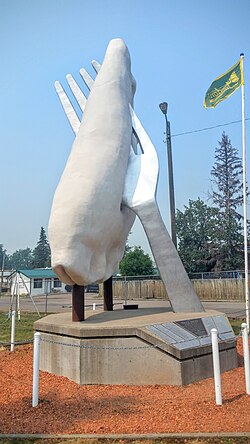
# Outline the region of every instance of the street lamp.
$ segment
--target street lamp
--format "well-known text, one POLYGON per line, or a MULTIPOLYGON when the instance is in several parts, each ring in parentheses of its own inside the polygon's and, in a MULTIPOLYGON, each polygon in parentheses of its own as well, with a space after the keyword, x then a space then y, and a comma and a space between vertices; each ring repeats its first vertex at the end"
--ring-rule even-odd
POLYGON ((159 104, 160 111, 161 110, 165 117, 166 125, 166 136, 167 152, 168 162, 169 184, 169 192, 170 206, 171 228, 171 234, 172 240, 176 248, 177 248, 176 226, 175 211, 175 204, 174 189, 173 170, 172 157, 171 138, 170 123, 167 118, 167 114, 168 104, 167 102, 163 102, 159 104))

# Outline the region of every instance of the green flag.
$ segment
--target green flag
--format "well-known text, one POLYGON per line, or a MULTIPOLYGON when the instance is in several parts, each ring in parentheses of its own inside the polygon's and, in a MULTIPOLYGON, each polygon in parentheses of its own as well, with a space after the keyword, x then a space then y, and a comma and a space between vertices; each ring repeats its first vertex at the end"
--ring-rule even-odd
POLYGON ((243 70, 242 63, 242 58, 237 63, 224 74, 214 80, 206 93, 204 101, 204 107, 207 108, 214 107, 219 103, 227 98, 235 92, 244 82, 243 70))

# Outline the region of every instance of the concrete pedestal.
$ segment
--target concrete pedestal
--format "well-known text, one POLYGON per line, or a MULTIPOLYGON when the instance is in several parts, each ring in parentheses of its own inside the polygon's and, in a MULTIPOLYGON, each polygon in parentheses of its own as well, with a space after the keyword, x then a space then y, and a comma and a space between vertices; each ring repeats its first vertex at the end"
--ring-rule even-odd
POLYGON ((50 315, 34 323, 35 330, 41 332, 41 352, 40 369, 51 373, 65 376, 81 385, 88 384, 109 384, 146 385, 156 384, 175 385, 182 385, 213 376, 212 355, 210 332, 211 328, 217 328, 219 335, 219 341, 221 372, 237 367, 237 357, 235 336, 225 315, 219 312, 213 311, 198 313, 175 313, 166 311, 166 308, 140 308, 136 310, 122 310, 91 312, 87 313, 85 322, 71 322, 71 313, 50 315))

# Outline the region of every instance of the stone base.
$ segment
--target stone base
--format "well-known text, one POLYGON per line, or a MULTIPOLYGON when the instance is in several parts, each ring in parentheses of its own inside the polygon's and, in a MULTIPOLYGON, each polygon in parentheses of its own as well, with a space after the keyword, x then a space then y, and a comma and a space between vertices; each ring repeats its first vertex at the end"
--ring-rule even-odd
POLYGON ((140 308, 136 310, 117 310, 106 312, 87 313, 86 321, 80 322, 71 322, 71 313, 50 315, 34 323, 35 330, 41 332, 41 344, 40 369, 58 375, 65 376, 79 384, 102 384, 151 385, 155 384, 174 385, 182 385, 213 376, 213 370, 210 332, 211 328, 217 328, 219 335, 219 342, 221 373, 237 367, 236 339, 229 323, 225 315, 219 312, 213 311, 198 313, 175 313, 166 311, 166 308, 140 308))

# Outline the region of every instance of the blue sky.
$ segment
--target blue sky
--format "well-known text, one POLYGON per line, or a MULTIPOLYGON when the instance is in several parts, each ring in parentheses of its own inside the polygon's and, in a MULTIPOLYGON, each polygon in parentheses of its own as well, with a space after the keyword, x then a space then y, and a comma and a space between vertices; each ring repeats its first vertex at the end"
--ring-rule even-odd
MULTIPOLYGON (((240 90, 213 109, 205 110, 203 106, 204 95, 213 80, 236 63, 241 52, 245 53, 244 67, 245 71, 246 117, 250 117, 249 87, 250 83, 250 33, 249 28, 250 0, 209 0, 91 0, 0 0, 0 44, 1 64, 0 77, 1 99, 0 103, 1 195, 0 241, 9 253, 21 248, 34 248, 38 240, 41 226, 47 227, 51 203, 55 189, 70 151, 74 136, 60 105, 53 86, 55 80, 59 80, 66 86, 65 75, 70 72, 80 82, 79 70, 82 66, 93 72, 90 63, 92 59, 102 60, 109 41, 119 36, 125 40, 131 55, 133 73, 137 81, 137 92, 135 98, 135 110, 157 149, 161 166, 161 172, 158 191, 158 202, 165 222, 169 227, 169 207, 166 150, 164 143, 165 120, 159 109, 159 103, 166 100, 169 104, 168 117, 171 123, 172 135, 187 131, 213 126, 241 119, 241 95, 240 90)), ((211 130, 172 138, 176 207, 182 210, 190 199, 207 199, 207 192, 210 187, 210 172, 214 162, 214 151, 224 129, 241 156, 241 126, 239 123, 211 130)), ((129 240, 130 245, 140 245, 148 252, 147 242, 139 223, 135 224, 129 240)), ((247 169, 250 169, 249 121, 247 121, 247 169)))

